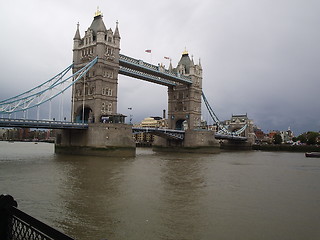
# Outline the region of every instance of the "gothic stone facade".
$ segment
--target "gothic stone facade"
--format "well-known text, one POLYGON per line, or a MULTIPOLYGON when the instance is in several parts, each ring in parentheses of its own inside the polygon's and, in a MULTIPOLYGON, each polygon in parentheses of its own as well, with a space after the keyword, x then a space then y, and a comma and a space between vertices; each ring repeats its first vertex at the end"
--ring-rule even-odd
POLYGON ((193 59, 191 60, 186 50, 182 55, 182 56, 176 68, 171 70, 177 73, 182 75, 189 76, 192 81, 192 85, 178 84, 176 86, 168 88, 168 114, 169 128, 174 129, 192 129, 190 130, 196 129, 200 127, 201 119, 201 105, 202 83, 202 69, 200 61, 198 65, 194 64, 193 59))
POLYGON ((73 91, 72 102, 73 100, 73 120, 80 122, 83 120, 86 122, 100 122, 102 116, 111 115, 116 115, 117 111, 117 91, 119 64, 120 37, 117 23, 114 33, 111 29, 107 29, 103 21, 101 13, 98 13, 94 18, 92 23, 85 33, 83 38, 80 37, 79 28, 79 24, 74 37, 73 57, 74 67, 74 72, 79 70, 96 57, 98 57, 98 61, 86 74, 82 79, 75 84, 73 91))

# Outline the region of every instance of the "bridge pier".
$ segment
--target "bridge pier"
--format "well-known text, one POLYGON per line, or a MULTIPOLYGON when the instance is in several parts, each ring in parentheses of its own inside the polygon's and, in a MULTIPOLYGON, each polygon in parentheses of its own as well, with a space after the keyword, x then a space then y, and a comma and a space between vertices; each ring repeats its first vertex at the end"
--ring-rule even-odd
POLYGON ((132 137, 132 129, 131 125, 124 124, 102 123, 90 123, 87 130, 65 129, 57 131, 55 146, 55 153, 60 154, 88 155, 95 156, 122 157, 130 157, 135 156, 135 144, 132 137))
POLYGON ((221 149, 232 150, 252 150, 252 145, 254 144, 255 140, 255 134, 253 133, 247 133, 247 140, 245 141, 236 141, 231 139, 229 140, 224 140, 220 141, 220 143, 221 149))
POLYGON ((173 152, 177 152, 200 153, 216 153, 220 151, 220 146, 218 141, 214 137, 214 132, 205 130, 186 130, 184 140, 180 140, 170 139, 155 136, 155 140, 153 144, 153 151, 173 152))

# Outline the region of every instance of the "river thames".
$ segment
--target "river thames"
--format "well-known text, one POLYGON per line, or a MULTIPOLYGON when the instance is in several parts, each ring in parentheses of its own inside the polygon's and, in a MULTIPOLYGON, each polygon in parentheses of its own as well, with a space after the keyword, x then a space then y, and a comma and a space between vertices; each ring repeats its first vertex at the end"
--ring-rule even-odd
POLYGON ((306 158, 303 153, 248 151, 238 152, 223 152, 216 154, 155 153, 150 149, 138 148, 136 158, 104 158, 98 157, 54 155, 53 144, 43 143, 18 143, 0 142, 0 194, 6 193, 12 195, 18 203, 20 209, 71 236, 80 240, 139 240, 143 239, 162 240, 227 239, 248 240, 279 239, 283 240, 306 239, 320 239, 320 159, 306 158))

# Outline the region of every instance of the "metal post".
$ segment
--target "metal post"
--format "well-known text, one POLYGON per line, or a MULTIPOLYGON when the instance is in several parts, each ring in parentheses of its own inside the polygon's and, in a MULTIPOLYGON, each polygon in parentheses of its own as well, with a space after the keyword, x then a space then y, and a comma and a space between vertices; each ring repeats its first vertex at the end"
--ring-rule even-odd
POLYGON ((84 123, 84 111, 85 97, 85 75, 83 78, 83 83, 84 81, 83 86, 83 103, 82 106, 83 104, 82 109, 82 123, 84 123))
POLYGON ((131 110, 132 112, 132 107, 129 107, 128 110, 130 110, 130 114, 129 122, 130 126, 132 123, 133 115, 131 113, 132 113, 131 110))
POLYGON ((0 195, 0 240, 5 240, 10 239, 8 228, 9 228, 11 214, 9 212, 9 208, 13 206, 17 207, 17 203, 13 198, 12 196, 8 195, 0 195))
MULTIPOLYGON (((73 84, 72 89, 72 105, 71 118, 71 122, 74 122, 74 108, 75 100, 74 102, 75 96, 74 97, 75 93, 75 84, 73 84)), ((74 79, 73 80, 74 82, 74 79)))
POLYGON ((64 120, 63 119, 63 111, 64 113, 63 108, 63 104, 64 100, 63 102, 64 98, 64 90, 61 95, 61 116, 60 121, 64 120))
POLYGON ((39 104, 37 107, 37 120, 39 120, 39 104))
POLYGON ((49 103, 49 120, 51 120, 51 115, 52 107, 51 104, 52 106, 51 100, 50 98, 49 103))

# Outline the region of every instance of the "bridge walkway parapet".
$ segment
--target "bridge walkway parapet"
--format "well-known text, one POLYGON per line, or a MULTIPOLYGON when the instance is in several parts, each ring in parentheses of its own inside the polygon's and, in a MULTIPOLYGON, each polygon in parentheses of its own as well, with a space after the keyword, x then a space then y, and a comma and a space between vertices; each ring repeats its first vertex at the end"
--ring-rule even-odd
POLYGON ((160 128, 153 128, 137 127, 133 127, 132 130, 134 134, 142 133, 143 132, 147 133, 151 133, 155 135, 163 137, 168 138, 179 140, 183 140, 185 135, 185 131, 181 130, 166 129, 160 128))
MULTIPOLYGON (((154 79, 159 77, 160 81, 155 83, 168 86, 169 85, 174 86, 176 82, 179 83, 188 85, 193 84, 191 80, 188 76, 184 76, 177 73, 172 72, 159 66, 156 66, 137 59, 120 54, 119 59, 120 71, 118 72, 125 75, 130 74, 136 73, 135 77, 142 79, 139 77, 143 76, 145 80, 149 81, 145 76, 154 76, 150 78, 151 82, 155 82, 154 79)), ((127 76, 132 76, 131 74, 127 76)))
POLYGON ((34 128, 55 129, 88 129, 88 124, 86 123, 78 123, 65 121, 61 121, 41 120, 21 119, 0 118, 0 127, 11 127, 30 128, 34 128))

